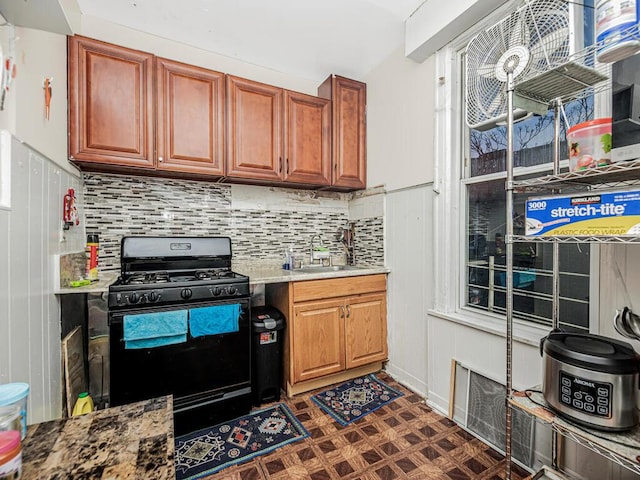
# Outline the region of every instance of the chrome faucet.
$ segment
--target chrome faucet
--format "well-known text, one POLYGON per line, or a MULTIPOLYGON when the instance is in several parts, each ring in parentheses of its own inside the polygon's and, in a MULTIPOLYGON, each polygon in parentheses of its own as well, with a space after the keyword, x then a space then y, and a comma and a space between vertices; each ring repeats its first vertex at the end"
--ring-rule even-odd
POLYGON ((311 236, 310 249, 310 264, 313 265, 315 264, 316 260, 319 260, 320 264, 322 263, 322 260, 315 255, 314 240, 317 238, 319 241, 319 245, 322 246, 323 242, 322 237, 318 234, 311 236))
POLYGON ((311 236, 310 249, 310 265, 323 265, 323 260, 328 259, 330 265, 331 261, 330 252, 325 248, 321 249, 317 249, 314 243, 317 237, 319 241, 319 246, 324 247, 322 237, 318 234, 311 236), (318 261, 318 263, 315 262, 318 261))

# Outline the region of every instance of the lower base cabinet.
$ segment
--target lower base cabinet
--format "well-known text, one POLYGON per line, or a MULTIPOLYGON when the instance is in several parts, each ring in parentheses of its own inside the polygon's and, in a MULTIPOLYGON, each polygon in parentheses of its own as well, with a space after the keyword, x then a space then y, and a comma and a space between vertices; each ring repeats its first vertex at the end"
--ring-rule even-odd
POLYGON ((267 303, 275 306, 285 313, 288 321, 285 340, 284 369, 284 386, 289 396, 379 370, 387 357, 386 274, 372 275, 269 285, 267 291, 267 303))

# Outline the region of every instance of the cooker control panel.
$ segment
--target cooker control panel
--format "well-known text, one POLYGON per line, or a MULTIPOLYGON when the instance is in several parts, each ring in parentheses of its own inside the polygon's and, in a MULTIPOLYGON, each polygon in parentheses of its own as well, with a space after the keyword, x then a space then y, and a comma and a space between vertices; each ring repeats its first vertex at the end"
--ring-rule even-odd
POLYGON ((610 417, 611 411, 612 383, 597 382, 568 374, 560 370, 560 399, 561 403, 588 415, 602 417, 610 417))

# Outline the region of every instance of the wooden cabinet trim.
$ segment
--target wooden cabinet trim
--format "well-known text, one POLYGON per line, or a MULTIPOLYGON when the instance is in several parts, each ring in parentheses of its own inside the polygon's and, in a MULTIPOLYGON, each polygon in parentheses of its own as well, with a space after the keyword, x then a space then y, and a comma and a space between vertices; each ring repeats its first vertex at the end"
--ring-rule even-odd
POLYGON ((223 73, 189 65, 163 58, 156 57, 157 104, 157 161, 156 165, 159 170, 174 171, 220 176, 224 175, 224 109, 225 89, 223 73), (179 83, 192 90, 176 91, 179 83), (195 92, 205 98, 192 98, 195 92), (180 107, 185 110, 178 114, 180 107), (207 130, 202 136, 202 129, 207 130))
POLYGON ((283 179, 287 182, 324 186, 330 185, 331 179, 331 104, 330 100, 296 92, 284 90, 285 119, 284 124, 284 165, 283 179))
POLYGON ((309 301, 318 299, 337 298, 336 291, 342 297, 368 293, 386 291, 386 274, 378 274, 374 275, 367 275, 327 279, 313 280, 293 283, 293 299, 296 303, 305 301, 309 301))
POLYGON ((309 302, 293 305, 293 322, 295 326, 292 341, 293 375, 293 383, 304 381, 338 372, 345 369, 345 360, 344 349, 345 339, 344 306, 342 301, 329 300, 314 302, 309 302))
POLYGON ((281 88, 231 75, 227 75, 226 87, 227 119, 227 147, 226 160, 227 176, 233 178, 273 181, 281 181, 283 177, 282 138, 282 112, 283 92, 281 88), (245 112, 242 107, 250 104, 255 109, 245 112))
POLYGON ((69 137, 68 149, 69 157, 73 161, 148 168, 153 167, 154 138, 153 65, 153 55, 80 36, 68 37, 68 81, 69 107, 68 111, 69 137), (125 81, 130 80, 133 84, 133 97, 125 98, 116 94, 122 90, 113 85, 115 80, 125 81), (114 91, 113 95, 106 95, 95 105, 98 110, 94 112, 90 88, 100 88, 114 91), (96 68, 100 58, 107 62, 119 62, 121 68, 118 73, 105 68, 96 68), (102 125, 105 112, 112 116, 122 116, 122 121, 112 121, 113 130, 102 125), (135 129, 127 128, 127 121, 134 121, 135 129), (122 113, 126 107, 130 109, 129 114, 122 113), (92 74, 101 75, 98 79, 92 78, 92 74))
POLYGON ((386 292, 352 297, 345 299, 347 314, 345 321, 345 346, 346 368, 354 368, 374 362, 386 360, 388 355, 387 330, 386 292))

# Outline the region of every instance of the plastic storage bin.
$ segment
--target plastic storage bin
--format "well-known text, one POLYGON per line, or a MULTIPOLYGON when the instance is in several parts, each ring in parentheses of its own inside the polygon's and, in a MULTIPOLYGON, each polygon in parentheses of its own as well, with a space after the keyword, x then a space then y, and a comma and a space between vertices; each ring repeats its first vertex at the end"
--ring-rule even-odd
POLYGON ((284 329, 286 324, 285 317, 278 309, 268 307, 252 307, 251 317, 252 321, 252 396, 254 405, 258 406, 262 403, 280 400, 280 390, 282 379, 282 358, 284 329))
POLYGON ((602 118, 580 123, 570 128, 567 133, 567 141, 569 149, 569 153, 570 171, 576 171, 611 164, 611 158, 612 139, 611 135, 612 129, 611 117, 606 118, 602 118))
POLYGON ((21 439, 24 439, 26 435, 27 421, 27 400, 29 392, 29 385, 26 383, 10 383, 0 385, 0 407, 17 404, 20 408, 21 422, 21 439))
POLYGON ((21 425, 21 419, 20 406, 16 404, 17 405, 12 405, 0 407, 0 431, 5 431, 14 430, 20 432, 22 428, 21 425))
POLYGON ((5 479, 21 479, 22 460, 20 432, 12 430, 0 432, 0 478, 5 479))

